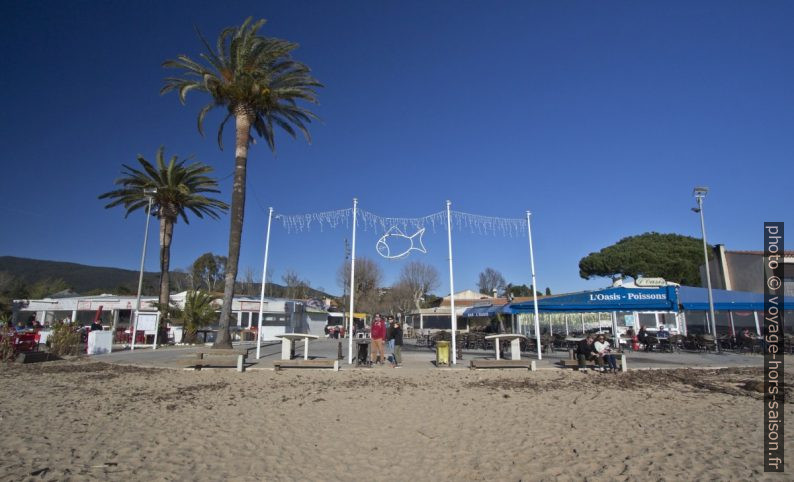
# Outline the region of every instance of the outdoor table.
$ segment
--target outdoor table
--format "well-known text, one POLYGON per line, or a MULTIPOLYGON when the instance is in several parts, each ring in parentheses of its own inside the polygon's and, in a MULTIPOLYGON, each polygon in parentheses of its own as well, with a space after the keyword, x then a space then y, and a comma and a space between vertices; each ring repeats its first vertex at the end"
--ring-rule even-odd
POLYGON ((308 360, 308 347, 310 339, 318 339, 318 336, 304 333, 292 333, 288 334, 274 335, 278 338, 281 338, 282 342, 282 353, 281 360, 291 360, 295 341, 302 339, 305 341, 304 350, 304 360, 308 360))
POLYGON ((500 340, 508 340, 511 344, 511 360, 521 360, 520 349, 520 342, 522 339, 526 340, 526 336, 518 334, 497 334, 495 335, 491 335, 485 336, 485 339, 494 341, 496 356, 496 360, 500 360, 500 340))

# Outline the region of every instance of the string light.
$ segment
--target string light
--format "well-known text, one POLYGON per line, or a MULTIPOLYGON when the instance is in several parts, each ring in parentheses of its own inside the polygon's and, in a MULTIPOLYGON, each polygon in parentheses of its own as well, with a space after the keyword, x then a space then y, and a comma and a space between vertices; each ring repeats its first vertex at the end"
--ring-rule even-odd
POLYGON ((292 215, 275 214, 275 218, 281 221, 284 227, 288 233, 297 232, 310 231, 313 223, 318 223, 321 233, 326 225, 332 229, 344 224, 345 227, 349 227, 352 208, 315 213, 292 215))
MULTIPOLYGON (((473 234, 488 235, 500 235, 509 237, 524 236, 527 232, 526 219, 496 217, 473 214, 451 210, 452 223, 454 227, 460 231, 466 230, 473 234)), ((434 233, 446 225, 446 211, 440 211, 426 216, 413 218, 405 217, 386 217, 375 214, 368 211, 359 209, 357 224, 365 230, 372 230, 378 233, 385 233, 394 226, 405 232, 430 228, 434 233)), ((288 233, 310 231, 313 224, 317 224, 321 232, 326 228, 334 229, 340 226, 350 227, 352 208, 331 211, 292 215, 276 214, 275 219, 280 220, 288 233)))

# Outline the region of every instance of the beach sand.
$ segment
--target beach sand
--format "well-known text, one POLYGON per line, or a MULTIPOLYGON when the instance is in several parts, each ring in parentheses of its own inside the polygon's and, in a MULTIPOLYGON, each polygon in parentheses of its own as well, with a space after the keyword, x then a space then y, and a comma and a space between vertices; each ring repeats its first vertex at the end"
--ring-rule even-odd
MULTIPOLYGON (((139 368, 76 360, 0 368, 0 480, 586 480, 684 479, 746 480, 751 479, 788 480, 784 474, 763 474, 762 462, 763 412, 761 394, 741 387, 746 381, 761 381, 760 369, 637 371, 618 375, 552 370, 535 372, 519 371, 419 370, 382 368, 339 371, 249 371, 215 370, 193 371, 139 368)), ((785 414, 794 423, 791 404, 785 414)), ((785 457, 791 461, 790 442, 785 457)))

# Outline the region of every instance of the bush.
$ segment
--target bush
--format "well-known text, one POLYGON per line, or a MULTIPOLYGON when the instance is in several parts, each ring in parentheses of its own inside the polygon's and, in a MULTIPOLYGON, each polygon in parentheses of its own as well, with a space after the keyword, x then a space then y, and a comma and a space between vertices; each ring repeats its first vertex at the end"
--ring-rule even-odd
POLYGON ((15 357, 15 351, 12 342, 12 332, 6 323, 2 323, 2 328, 0 328, 0 362, 11 362, 15 357))
POLYGON ((76 326, 72 324, 68 324, 61 321, 56 321, 52 326, 52 331, 47 341, 50 353, 57 356, 70 355, 77 355, 81 350, 80 337, 80 333, 76 326))

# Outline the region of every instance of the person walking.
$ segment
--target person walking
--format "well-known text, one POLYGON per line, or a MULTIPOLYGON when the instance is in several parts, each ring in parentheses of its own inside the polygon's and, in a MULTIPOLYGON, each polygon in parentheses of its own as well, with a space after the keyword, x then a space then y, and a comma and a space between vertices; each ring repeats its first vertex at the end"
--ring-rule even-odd
POLYGON ((387 333, 385 321, 382 319, 380 314, 376 314, 371 329, 372 348, 371 359, 372 362, 382 364, 385 359, 385 353, 384 349, 385 345, 385 340, 387 333))
POLYGON ((403 331, 402 326, 399 321, 395 321, 391 320, 393 321, 392 329, 392 333, 393 351, 394 359, 393 368, 399 368, 402 364, 402 360, 401 351, 403 343, 403 331))

